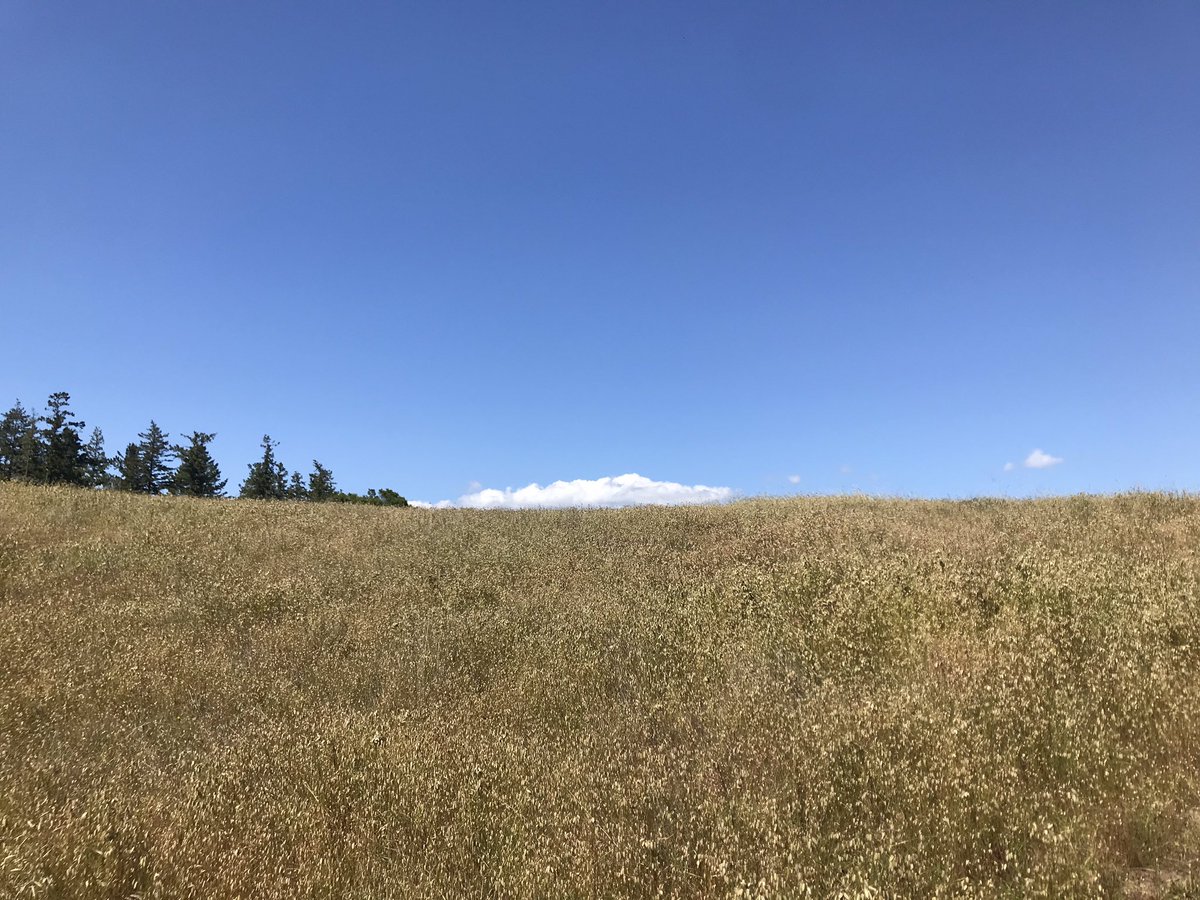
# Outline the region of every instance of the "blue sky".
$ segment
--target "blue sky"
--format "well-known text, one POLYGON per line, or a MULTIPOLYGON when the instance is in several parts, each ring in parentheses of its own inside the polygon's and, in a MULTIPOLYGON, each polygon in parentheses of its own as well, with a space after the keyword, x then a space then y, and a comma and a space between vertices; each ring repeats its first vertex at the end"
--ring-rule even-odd
POLYGON ((476 490, 627 474, 748 494, 863 490, 923 497, 1200 487, 1200 5, 1193 3, 325 3, 41 2, 0 2, 0 404, 69 389, 83 418, 102 427, 114 452, 154 418, 169 431, 216 430, 215 453, 235 486, 268 431, 293 469, 320 458, 346 489, 386 486, 434 501, 476 490), (1022 464, 1035 449, 1062 462, 1036 469, 1022 464))

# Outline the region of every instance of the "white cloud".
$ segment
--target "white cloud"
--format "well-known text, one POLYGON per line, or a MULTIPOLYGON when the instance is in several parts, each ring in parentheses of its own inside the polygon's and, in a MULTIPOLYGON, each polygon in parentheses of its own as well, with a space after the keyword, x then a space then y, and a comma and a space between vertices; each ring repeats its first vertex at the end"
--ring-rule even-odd
POLYGON ((1047 468, 1064 462, 1062 458, 1053 456, 1039 449, 1034 449, 1024 461, 1024 466, 1028 468, 1047 468))
POLYGON ((455 507, 489 509, 593 507, 621 507, 639 505, 672 505, 722 502, 733 498, 732 488, 657 481, 633 473, 594 479, 578 479, 570 481, 557 481, 545 486, 534 483, 518 489, 482 489, 465 494, 455 502, 444 500, 436 504, 412 500, 412 505, 424 508, 444 508, 455 507))
POLYGON ((840 474, 844 475, 848 475, 852 474, 853 470, 851 466, 847 465, 842 465, 839 469, 840 474))
POLYGON ((449 501, 442 501, 436 504, 420 500, 410 499, 408 502, 410 506, 418 508, 426 509, 445 508, 449 505, 449 501))
POLYGON ((1005 463, 1003 467, 1003 472, 1012 472, 1015 468, 1015 464, 1011 461, 1005 463))
POLYGON ((792 474, 794 475, 789 475, 787 480, 792 484, 795 485, 799 484, 801 480, 801 476, 797 474, 792 474))

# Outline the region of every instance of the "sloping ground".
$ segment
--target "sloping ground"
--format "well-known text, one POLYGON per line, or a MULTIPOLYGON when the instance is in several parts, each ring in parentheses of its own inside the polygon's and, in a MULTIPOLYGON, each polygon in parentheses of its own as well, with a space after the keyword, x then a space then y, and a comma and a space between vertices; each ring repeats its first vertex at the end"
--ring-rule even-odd
POLYGON ((427 511, 145 498, 0 484, 0 897, 285 898, 775 896, 1197 896, 1200 872, 1200 501, 1152 494, 1026 502, 945 503, 843 499, 758 500, 725 507, 553 512, 427 511))

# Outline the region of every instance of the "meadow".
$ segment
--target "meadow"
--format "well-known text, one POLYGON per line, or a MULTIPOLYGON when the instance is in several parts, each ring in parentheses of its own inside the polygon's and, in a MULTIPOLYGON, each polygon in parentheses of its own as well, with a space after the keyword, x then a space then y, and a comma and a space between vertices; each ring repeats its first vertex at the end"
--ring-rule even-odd
POLYGON ((572 898, 1177 897, 1200 896, 1200 498, 1147 493, 1037 500, 944 502, 855 498, 753 500, 713 507, 488 512, 168 498, 0 483, 0 898, 572 898))

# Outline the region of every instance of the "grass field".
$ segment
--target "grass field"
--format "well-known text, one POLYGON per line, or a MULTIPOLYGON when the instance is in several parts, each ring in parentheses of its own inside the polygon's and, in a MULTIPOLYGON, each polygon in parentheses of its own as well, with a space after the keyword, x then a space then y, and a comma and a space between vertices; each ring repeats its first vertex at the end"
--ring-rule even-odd
POLYGON ((916 502, 857 498, 769 500, 703 508, 504 512, 393 510, 317 504, 193 501, 0 484, 0 897, 108 898, 709 897, 1156 897, 1200 895, 1200 499, 1150 494, 1029 501, 916 502))

